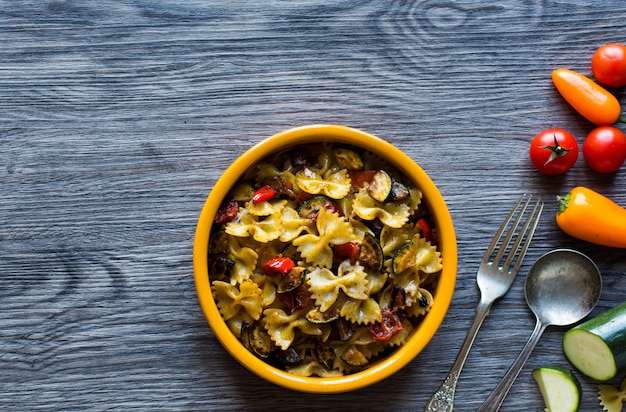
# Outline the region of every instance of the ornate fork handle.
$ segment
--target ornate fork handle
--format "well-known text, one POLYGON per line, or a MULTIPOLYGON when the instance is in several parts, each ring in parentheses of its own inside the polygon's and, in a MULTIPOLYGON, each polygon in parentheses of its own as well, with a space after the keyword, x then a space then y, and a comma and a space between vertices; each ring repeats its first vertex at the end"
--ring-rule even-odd
POLYGON ((481 299, 476 308, 476 314, 455 361, 443 383, 430 399, 425 408, 425 412, 451 412, 453 409, 454 396, 458 380, 462 369, 468 356, 471 347, 484 320, 488 314, 493 301, 487 302, 481 299))

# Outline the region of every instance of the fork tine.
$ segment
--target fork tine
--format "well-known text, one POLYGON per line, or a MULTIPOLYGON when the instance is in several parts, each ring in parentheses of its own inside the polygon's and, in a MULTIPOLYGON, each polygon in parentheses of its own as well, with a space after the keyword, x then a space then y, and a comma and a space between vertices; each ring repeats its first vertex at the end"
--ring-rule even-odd
MULTIPOLYGON (((526 199, 528 195, 523 194, 511 210, 499 228, 488 247, 482 260, 481 265, 489 263, 491 257, 504 234, 508 226, 524 199, 526 199)), ((519 215, 517 220, 511 229, 508 233, 508 239, 502 242, 500 251, 503 253, 502 245, 506 245, 509 241, 513 233, 515 228, 519 222, 519 220, 530 200, 532 196, 529 196, 527 201, 519 215)), ((499 260, 503 254, 500 254, 500 258, 496 258, 499 260)))
MULTIPOLYGON (((524 227, 523 231, 527 233, 525 239, 525 241, 519 253, 516 261, 512 269, 513 274, 517 272, 521 266, 523 260, 528 249, 533 236, 540 219, 543 209, 544 203, 538 200, 533 209, 524 227), (532 220, 532 226, 528 227, 531 223, 532 220)), ((522 239, 522 236, 520 236, 515 247, 516 251, 522 239)), ((511 264, 512 256, 507 260, 507 267, 511 264)))
MULTIPOLYGON (((517 215, 517 217, 509 229, 505 238, 500 245, 500 247, 495 257, 494 256, 493 264, 499 266, 500 262, 507 250, 509 250, 509 256, 514 256, 515 249, 511 248, 510 250, 508 249, 511 241, 516 232, 519 225, 525 215, 526 210, 532 199, 532 195, 529 195, 526 201, 517 215)), ((523 234, 523 228, 518 235, 519 240, 523 234)), ((526 199, 526 195, 522 195, 522 199, 526 199)))

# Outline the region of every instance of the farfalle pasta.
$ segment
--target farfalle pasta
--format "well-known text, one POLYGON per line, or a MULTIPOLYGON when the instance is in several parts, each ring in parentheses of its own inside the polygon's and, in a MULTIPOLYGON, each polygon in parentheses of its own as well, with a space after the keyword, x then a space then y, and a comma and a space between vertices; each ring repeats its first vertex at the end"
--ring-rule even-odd
POLYGON ((403 344, 436 302, 433 296, 442 267, 441 253, 438 248, 437 228, 433 227, 428 210, 422 205, 422 192, 387 163, 371 153, 346 145, 322 143, 294 147, 253 165, 234 187, 217 214, 211 233, 208 261, 211 287, 220 312, 233 332, 249 350, 269 363, 296 375, 327 377, 358 372, 403 344))

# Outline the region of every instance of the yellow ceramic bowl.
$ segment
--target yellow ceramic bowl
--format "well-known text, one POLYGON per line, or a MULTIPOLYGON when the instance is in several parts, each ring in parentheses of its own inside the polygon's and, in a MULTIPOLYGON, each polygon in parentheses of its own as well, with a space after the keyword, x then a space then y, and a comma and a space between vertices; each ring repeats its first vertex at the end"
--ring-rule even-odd
POLYGON ((348 127, 333 125, 311 125, 284 131, 272 136, 252 147, 242 155, 230 166, 216 183, 209 195, 200 214, 195 235, 193 257, 195 282, 201 307, 214 333, 225 349, 241 364, 262 378, 281 386, 304 392, 317 393, 336 393, 360 389, 385 379, 405 366, 421 352, 437 331, 448 309, 455 288, 457 265, 457 244, 452 220, 446 205, 438 189, 426 173, 405 154, 387 142, 373 135, 348 127), (423 191, 423 198, 439 232, 440 242, 439 247, 443 261, 443 270, 434 295, 434 305, 404 344, 389 355, 360 372, 339 377, 303 377, 294 375, 269 365, 246 349, 228 328, 217 307, 211 291, 208 274, 207 254, 209 237, 214 216, 229 190, 251 166, 270 155, 297 145, 315 142, 328 142, 348 144, 365 149, 385 159, 412 180, 423 191))

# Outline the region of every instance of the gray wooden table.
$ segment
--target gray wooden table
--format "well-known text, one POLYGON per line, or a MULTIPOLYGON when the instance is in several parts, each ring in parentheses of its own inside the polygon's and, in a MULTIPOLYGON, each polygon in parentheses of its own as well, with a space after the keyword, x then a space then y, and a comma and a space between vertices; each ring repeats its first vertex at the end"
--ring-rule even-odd
MULTIPOLYGON (((521 192, 537 193, 546 200, 545 214, 521 272, 508 296, 497 302, 478 336, 458 385, 456 411, 475 411, 498 382, 529 336, 535 321, 523 300, 523 278, 534 259, 555 247, 570 247, 588 254, 603 272, 604 290, 593 315, 626 300, 626 251, 587 244, 564 235, 555 225, 556 197, 577 185, 589 186, 626 206, 626 168, 611 177, 594 174, 581 161, 564 177, 545 177, 534 170, 527 157, 529 141, 541 129, 563 126, 582 140, 592 126, 571 110, 554 90, 550 80, 551 69, 562 66, 588 73, 591 54, 603 43, 626 40, 626 3, 618 0, 502 0, 492 5, 482 0, 434 1, 147 1, 28 1, 2 2, 0 14, 0 409, 13 411, 50 410, 421 410, 450 368, 471 321, 478 298, 474 277, 480 258, 502 218, 521 192), (381 383, 352 393, 324 396, 292 392, 262 381, 230 358, 213 335, 199 308, 193 281, 191 254, 196 220, 207 194, 226 167, 251 145, 283 129, 311 123, 337 123, 359 128, 384 138, 406 152, 431 175, 448 203, 457 231, 459 251, 458 285, 447 317, 431 344, 408 367, 381 383)), ((505 402, 502 411, 541 411, 544 406, 530 370, 547 363, 568 366, 561 349, 562 328, 550 328, 543 336, 505 402)), ((601 410, 596 400, 597 384, 579 375, 584 391, 581 411, 601 410)))

